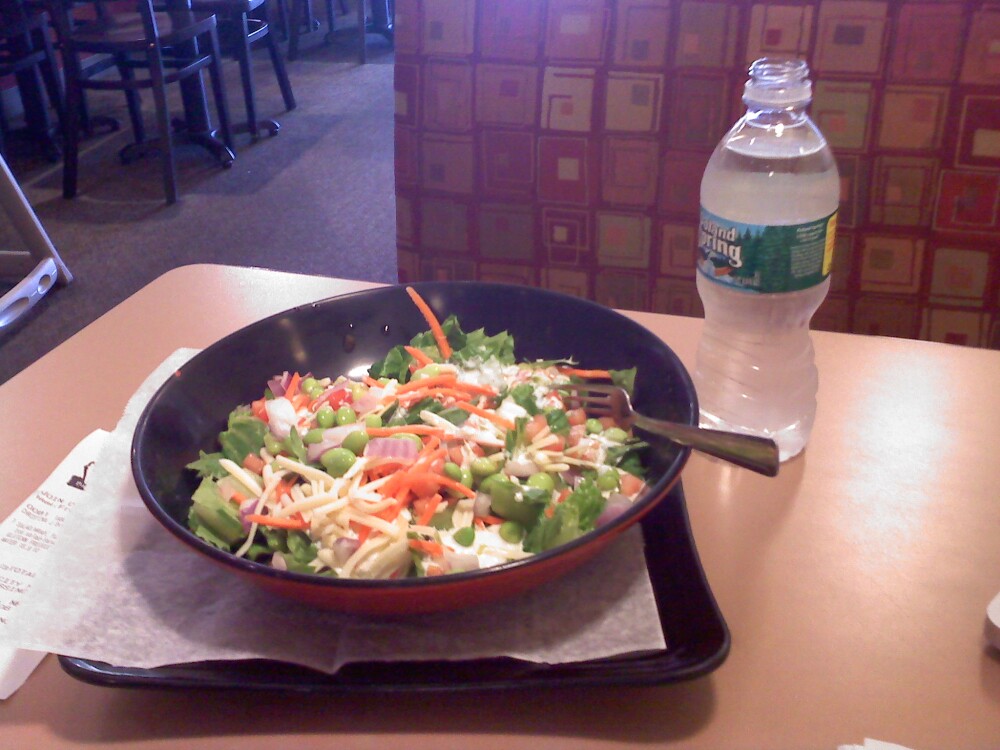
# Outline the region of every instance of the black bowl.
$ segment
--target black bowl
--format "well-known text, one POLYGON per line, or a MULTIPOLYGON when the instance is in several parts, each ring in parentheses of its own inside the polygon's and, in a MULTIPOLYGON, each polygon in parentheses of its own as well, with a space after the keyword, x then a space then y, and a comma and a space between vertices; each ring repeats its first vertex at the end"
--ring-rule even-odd
MULTIPOLYGON (((170 377, 151 400, 138 421, 132 445, 132 471, 142 499, 157 520, 185 544, 256 583, 284 595, 345 611, 396 614, 458 608, 515 594, 554 578, 593 556, 659 502, 677 480, 690 451, 649 435, 647 495, 618 519, 567 544, 526 559, 480 570, 429 578, 390 580, 337 579, 282 571, 222 552, 201 540, 187 528, 186 520, 198 479, 185 465, 197 458, 200 450, 217 451, 217 438, 234 406, 258 399, 268 378, 285 370, 327 376, 363 372, 396 344, 405 343, 428 327, 402 286, 389 286, 300 306, 247 326, 202 351, 170 377)), ((413 283, 441 320, 454 312, 467 332, 483 327, 489 335, 507 329, 514 337, 517 360, 573 358, 584 368, 624 369, 637 366, 634 405, 649 416, 695 425, 699 411, 691 378, 674 352, 648 329, 612 310, 586 300, 534 288, 474 282, 413 283)))

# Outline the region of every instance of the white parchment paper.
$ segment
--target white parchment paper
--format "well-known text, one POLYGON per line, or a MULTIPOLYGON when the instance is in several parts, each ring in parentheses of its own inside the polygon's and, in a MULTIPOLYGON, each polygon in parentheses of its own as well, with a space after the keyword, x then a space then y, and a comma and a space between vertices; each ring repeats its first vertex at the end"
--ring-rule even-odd
POLYGON ((181 349, 161 365, 135 394, 89 476, 84 499, 79 501, 36 574, 33 586, 7 624, 6 635, 13 646, 140 668, 212 660, 270 658, 332 672, 348 662, 477 658, 503 656, 543 663, 563 663, 660 650, 666 647, 643 555, 643 540, 638 527, 623 536, 597 558, 557 582, 513 599, 447 613, 393 618, 338 614, 273 596, 186 548, 154 520, 140 499, 131 476, 129 454, 133 430, 144 405, 169 375, 197 352, 181 349))

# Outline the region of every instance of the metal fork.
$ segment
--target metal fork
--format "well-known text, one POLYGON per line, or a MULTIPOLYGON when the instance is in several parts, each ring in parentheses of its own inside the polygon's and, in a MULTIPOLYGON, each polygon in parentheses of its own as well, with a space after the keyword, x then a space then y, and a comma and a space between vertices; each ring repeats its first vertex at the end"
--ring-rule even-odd
POLYGON ((622 387, 601 384, 582 383, 557 386, 557 390, 571 392, 573 401, 580 402, 592 416, 612 416, 617 423, 626 427, 634 427, 663 436, 676 443, 719 458, 770 477, 776 476, 779 468, 779 453, 776 443, 768 438, 710 429, 650 418, 637 413, 632 406, 627 392, 622 387))

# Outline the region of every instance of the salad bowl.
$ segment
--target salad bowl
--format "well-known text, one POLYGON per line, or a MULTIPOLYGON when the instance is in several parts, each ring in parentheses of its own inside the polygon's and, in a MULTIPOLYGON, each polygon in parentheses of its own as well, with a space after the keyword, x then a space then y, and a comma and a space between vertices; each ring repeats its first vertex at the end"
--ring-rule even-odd
MULTIPOLYGON (((158 389, 139 419, 133 439, 131 459, 133 475, 142 500, 157 521, 184 544, 230 571, 276 594, 341 611, 393 615, 456 609, 512 596, 563 575, 598 554, 662 500, 679 479, 690 449, 650 436, 644 455, 646 492, 620 515, 575 539, 532 556, 489 567, 437 576, 384 579, 336 578, 278 569, 219 549, 192 532, 187 521, 199 477, 187 467, 203 452, 212 452, 234 406, 260 399, 261 385, 278 373, 290 371, 361 377, 394 346, 406 344, 428 327, 403 286, 388 286, 294 307, 234 332, 197 354, 158 389)), ((425 282, 411 285, 442 320, 454 314, 466 332, 482 328, 490 335, 505 331, 513 336, 517 361, 572 359, 578 368, 635 369, 633 398, 636 406, 652 417, 688 424, 697 423, 697 400, 689 374, 670 347, 638 323, 597 303, 537 288, 478 282, 425 282)))

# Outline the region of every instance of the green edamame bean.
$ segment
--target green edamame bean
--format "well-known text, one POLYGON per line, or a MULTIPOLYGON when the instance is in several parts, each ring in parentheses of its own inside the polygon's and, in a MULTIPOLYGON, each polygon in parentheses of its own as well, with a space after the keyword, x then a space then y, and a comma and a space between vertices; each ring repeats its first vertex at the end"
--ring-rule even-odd
POLYGON ((343 476, 353 465, 356 460, 356 455, 349 450, 343 447, 336 447, 324 453, 321 458, 321 462, 324 467, 331 476, 338 477, 343 476))
POLYGON ((538 512, 538 506, 518 500, 516 487, 510 480, 498 474, 490 486, 491 508, 496 515, 506 520, 516 521, 526 526, 534 524, 537 520, 538 512))
POLYGON ((596 486, 602 491, 613 491, 619 489, 621 481, 620 475, 617 469, 613 468, 609 468, 599 473, 596 479, 596 486))
POLYGON ((628 439, 628 434, 620 428, 616 427, 610 427, 602 433, 605 438, 612 441, 621 443, 628 439))
POLYGON ((436 376, 441 374, 442 370, 441 365, 434 363, 432 363, 418 369, 412 373, 410 380, 418 380, 436 376))
POLYGON ((343 425, 352 424, 357 421, 357 416, 354 410, 351 406, 344 405, 337 409, 335 415, 335 421, 337 425, 343 425))
POLYGON ((371 428, 379 428, 383 426, 383 424, 381 416, 377 414, 368 414, 365 418, 365 426, 371 428))
POLYGON ((264 447, 272 456, 276 456, 283 449, 282 442, 275 437, 269 430, 264 436, 264 447))
POLYGON ((478 457, 470 463, 470 469, 472 474, 475 479, 482 479, 492 474, 495 474, 498 470, 497 464, 491 459, 484 457, 478 457))
POLYGON ((451 462, 445 462, 443 469, 445 476, 455 481, 461 481, 462 473, 462 469, 458 464, 451 462))
POLYGON ((464 527, 454 532, 453 537, 455 543, 465 547, 471 546, 475 540, 475 531, 473 527, 470 526, 464 527))
POLYGON ((315 429, 308 430, 303 438, 303 443, 307 445, 314 444, 322 442, 324 430, 323 428, 315 428, 315 429))
POLYGON ((333 427, 335 423, 335 411, 328 405, 324 405, 316 412, 316 420, 318 425, 323 428, 326 429, 333 427))
POLYGON ((520 524, 513 521, 505 521, 500 527, 498 532, 501 538, 510 543, 515 544, 520 542, 523 538, 525 534, 525 528, 520 524))
POLYGON ((300 382, 300 389, 305 392, 311 394, 313 390, 317 387, 317 381, 314 377, 308 376, 310 377, 303 378, 300 382))
POLYGON ((586 432, 589 434, 600 434, 604 429, 604 427, 600 420, 593 418, 588 418, 585 423, 586 432))
POLYGON ((531 487, 544 490, 551 492, 555 490, 555 482, 551 474, 545 473, 539 473, 531 475, 527 480, 526 484, 531 487))
POLYGON ((424 444, 421 438, 417 435, 413 433, 400 433, 394 436, 397 439, 401 439, 408 440, 412 442, 420 449, 422 449, 424 444))
POLYGON ((369 441, 369 437, 364 430, 355 430, 347 435, 342 442, 342 446, 357 456, 361 455, 369 441))

